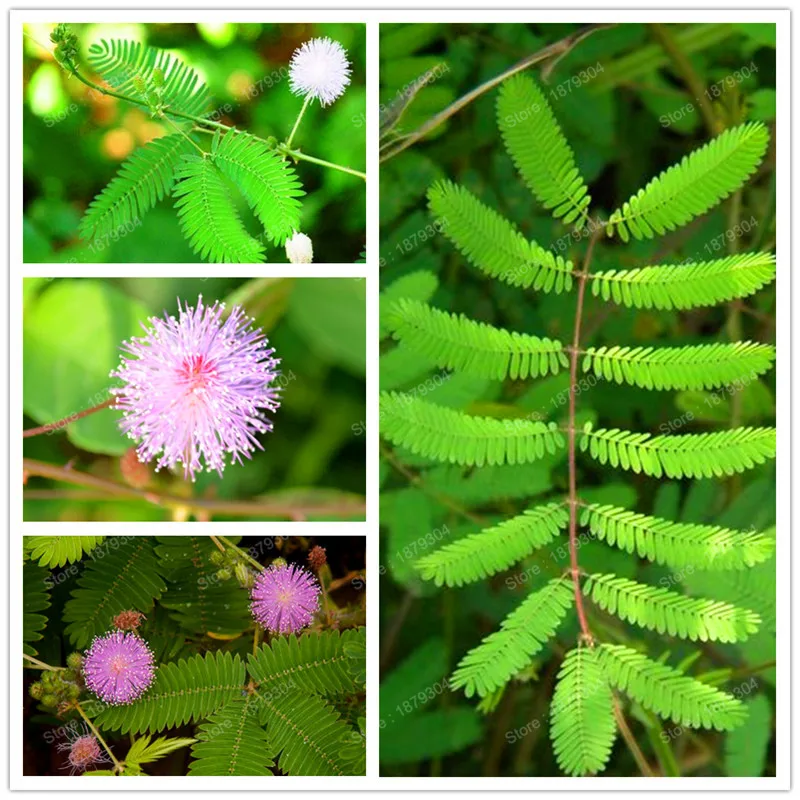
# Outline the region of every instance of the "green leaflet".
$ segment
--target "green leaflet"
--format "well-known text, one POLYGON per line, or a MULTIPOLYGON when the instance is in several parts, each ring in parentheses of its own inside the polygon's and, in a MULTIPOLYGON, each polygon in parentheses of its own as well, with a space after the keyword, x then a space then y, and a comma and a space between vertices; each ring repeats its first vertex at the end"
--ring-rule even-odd
POLYGON ((774 539, 757 532, 732 530, 721 526, 674 522, 607 505, 593 504, 583 509, 580 522, 599 538, 611 545, 654 562, 679 570, 691 564, 692 568, 708 570, 744 570, 769 559, 775 550, 774 539))
POLYGON ((79 234, 86 241, 111 235, 123 235, 128 232, 127 228, 139 224, 143 215, 170 193, 175 183, 178 170, 185 156, 191 154, 194 149, 186 137, 180 134, 171 134, 154 140, 135 150, 123 164, 114 178, 92 202, 81 221, 79 234))
POLYGON ((470 263, 490 277, 498 279, 514 286, 558 293, 571 290, 573 265, 569 262, 523 237, 510 222, 483 204, 467 190, 448 181, 442 181, 432 185, 428 192, 429 207, 441 226, 442 233, 453 242, 470 263))
POLYGON ((88 59, 95 72, 101 75, 114 91, 123 94, 141 96, 134 86, 134 78, 141 78, 151 90, 155 89, 152 78, 154 69, 161 69, 164 77, 163 85, 157 90, 162 102, 171 110, 195 116, 205 116, 208 104, 208 93, 198 74, 194 70, 166 51, 150 47, 139 42, 114 39, 93 44, 89 50, 88 59))
POLYGON ((158 558, 158 569, 167 581, 167 590, 159 604, 169 610, 171 617, 186 633, 226 637, 239 635, 250 625, 249 596, 236 580, 223 581, 217 577, 218 567, 212 563, 211 558, 216 548, 208 537, 188 536, 162 536, 157 539, 156 554, 158 558))
POLYGON ((248 656, 248 670, 253 679, 267 690, 272 691, 278 686, 284 691, 301 691, 329 695, 358 691, 359 687, 353 677, 353 661, 347 651, 349 645, 365 642, 365 628, 342 631, 307 632, 298 636, 278 637, 269 644, 262 645, 255 656, 248 656))
POLYGON ((196 743, 192 747, 192 761, 189 766, 189 775, 199 776, 244 775, 271 776, 277 751, 270 745, 267 731, 258 723, 258 695, 248 695, 244 697, 237 697, 216 713, 206 722, 199 726, 196 743))
POLYGON ((551 503, 526 510, 523 514, 504 521, 479 533, 469 535, 443 547, 417 561, 415 566, 425 580, 434 580, 436 585, 459 586, 481 580, 508 568, 537 549, 553 541, 568 524, 569 514, 564 505, 551 503))
POLYGON ((103 707, 95 721, 100 727, 127 733, 157 733, 163 730, 206 719, 235 698, 241 697, 245 681, 245 666, 239 656, 221 652, 200 655, 159 666, 153 684, 143 696, 129 705, 103 707))
POLYGON ((248 234, 239 217, 219 170, 212 160, 188 154, 178 171, 179 182, 173 190, 182 231, 195 252, 202 258, 213 262, 232 263, 258 263, 263 261, 263 246, 248 234))
POLYGON ((550 734, 559 767, 568 774, 578 776, 600 772, 605 766, 610 756, 616 734, 616 723, 614 715, 612 693, 595 650, 587 647, 578 647, 567 653, 560 670, 551 704, 550 734))
POLYGON ((166 587, 161 577, 151 541, 146 537, 126 538, 109 537, 99 556, 84 564, 82 576, 78 579, 79 588, 72 591, 72 597, 66 604, 64 610, 64 620, 69 623, 65 630, 74 646, 81 649, 87 647, 93 638, 111 630, 113 617, 125 610, 135 610, 145 613, 149 612, 166 587))
POLYGON ((664 475, 671 478, 701 478, 718 477, 741 472, 774 457, 776 450, 776 436, 773 428, 739 428, 710 433, 652 436, 648 433, 634 433, 612 429, 592 429, 588 424, 580 441, 580 448, 601 463, 657 477, 664 475))
POLYGON ((497 105, 498 124, 506 147, 525 183, 545 208, 552 209, 553 216, 567 223, 577 222, 577 228, 583 227, 588 218, 588 208, 591 198, 575 164, 574 155, 558 125, 546 97, 532 78, 519 73, 501 84, 497 105))
POLYGON ((775 356, 775 348, 770 345, 759 344, 748 341, 668 348, 638 347, 591 347, 587 349, 582 366, 583 370, 619 384, 625 383, 649 389, 677 389, 686 390, 715 388, 743 378, 751 379, 771 369, 775 356))
POLYGON ((341 720, 338 712, 321 697, 301 691, 292 691, 285 694, 259 694, 258 708, 261 722, 267 726, 272 746, 279 750, 278 764, 282 771, 295 775, 342 775, 346 773, 341 751, 350 743, 355 733, 341 720))
POLYGON ((389 335, 390 331, 387 326, 385 318, 396 301, 406 299, 424 303, 429 301, 438 287, 438 278, 434 273, 427 270, 419 270, 402 276, 394 281, 380 293, 380 335, 382 339, 389 335))
POLYGON ((37 561, 40 565, 51 569, 55 567, 62 567, 69 563, 73 563, 82 559, 84 555, 89 553, 102 543, 105 537, 101 536, 32 536, 24 538, 24 548, 32 561, 37 561))
POLYGON ((380 399, 380 415, 382 422, 382 434, 395 445, 408 448, 413 453, 447 462, 470 465, 497 464, 522 464, 542 458, 547 453, 553 453, 565 443, 555 424, 547 425, 542 422, 518 419, 504 420, 472 416, 450 409, 436 406, 406 394, 383 392, 380 399))
POLYGON ((741 701, 709 685, 694 679, 664 664, 652 660, 637 651, 622 645, 601 644, 597 648, 602 669, 611 684, 663 718, 694 728, 711 728, 717 730, 730 730, 744 723, 748 713, 741 701))
POLYGON ((647 629, 694 641, 742 642, 759 629, 761 617, 753 611, 718 601, 691 597, 659 587, 650 586, 613 575, 594 574, 589 576, 582 590, 599 607, 627 621, 647 629))
POLYGON ((463 657, 451 678, 450 685, 452 689, 463 688, 467 697, 477 693, 481 698, 505 684, 518 672, 526 667, 552 636, 574 602, 574 595, 571 583, 562 579, 557 579, 549 582, 541 589, 529 595, 523 603, 502 622, 501 629, 491 634, 463 657))
POLYGON ((42 633, 47 625, 47 617, 40 613, 47 610, 51 603, 49 592, 51 582, 49 570, 27 560, 23 565, 22 571, 23 585, 23 652, 28 655, 36 655, 37 651, 33 644, 44 638, 42 633))
POLYGON ((498 380, 507 378, 518 379, 555 374, 570 364, 561 343, 550 339, 512 332, 468 319, 463 315, 451 314, 411 300, 399 300, 386 311, 384 317, 386 326, 394 333, 394 337, 441 368, 465 372, 470 375, 498 380))
POLYGON ((607 233, 616 232, 625 242, 632 236, 637 239, 651 238, 683 225, 712 208, 739 188, 753 173, 765 154, 769 138, 768 129, 760 122, 752 122, 729 129, 652 180, 610 216, 607 226, 607 233))
POLYGON ((741 253, 716 260, 685 264, 650 266, 625 270, 610 270, 593 273, 590 277, 592 294, 625 306, 636 308, 676 309, 680 310, 714 305, 750 295, 774 280, 776 272, 775 257, 768 253, 741 253))
POLYGON ((300 228, 300 202, 297 198, 305 194, 292 166, 275 151, 268 148, 265 143, 245 133, 230 131, 221 137, 215 133, 212 144, 212 159, 221 172, 233 181, 242 193, 272 242, 280 246, 300 228))

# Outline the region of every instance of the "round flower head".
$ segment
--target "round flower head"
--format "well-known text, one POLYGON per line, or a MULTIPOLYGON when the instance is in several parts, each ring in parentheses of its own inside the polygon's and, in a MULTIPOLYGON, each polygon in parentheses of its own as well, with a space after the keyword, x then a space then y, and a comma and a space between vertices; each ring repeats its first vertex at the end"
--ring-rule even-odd
POLYGON ((313 247, 312 240, 305 234, 298 232, 294 232, 293 236, 286 241, 285 246, 287 257, 291 263, 295 264, 302 263, 312 263, 313 259, 313 247))
POLYGON ((85 771, 90 767, 110 760, 99 744, 95 736, 87 731, 82 733, 72 732, 69 741, 60 743, 57 749, 63 752, 68 750, 68 765, 72 774, 85 771))
POLYGON ((294 52, 290 64, 290 88, 295 95, 310 96, 319 100, 322 106, 329 105, 342 95, 349 84, 351 71, 345 49, 337 42, 326 37, 310 39, 294 52))
POLYGON ((115 631, 95 638, 85 656, 83 667, 83 675, 87 688, 102 700, 112 705, 123 705, 131 703, 142 695, 151 685, 155 677, 154 656, 146 642, 138 636, 129 632, 115 631))
POLYGON ((149 462, 157 457, 156 468, 183 466, 185 476, 195 480, 195 473, 204 469, 222 474, 229 453, 233 462, 241 463, 243 456, 250 458, 255 448, 263 449, 255 435, 273 430, 262 410, 275 411, 279 406, 279 389, 271 384, 277 379, 279 361, 259 328, 254 329, 241 306, 234 306, 223 321, 224 305, 204 306, 200 295, 196 307, 179 305, 179 317, 149 318, 145 336, 124 342, 120 366, 110 374, 122 380, 124 386, 111 390, 116 396, 116 407, 124 412, 119 427, 131 438, 139 443, 136 451, 140 461, 149 462))
POLYGON ((260 625, 271 632, 280 633, 290 633, 298 631, 310 625, 319 606, 320 586, 312 573, 301 567, 286 564, 279 566, 271 566, 260 573, 256 578, 251 594, 251 612, 260 625))

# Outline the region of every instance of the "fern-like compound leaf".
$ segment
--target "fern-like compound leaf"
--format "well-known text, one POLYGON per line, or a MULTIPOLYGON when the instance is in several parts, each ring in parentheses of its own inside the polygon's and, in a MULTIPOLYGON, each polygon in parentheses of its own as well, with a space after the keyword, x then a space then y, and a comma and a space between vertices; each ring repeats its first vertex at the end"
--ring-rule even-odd
POLYGON ((555 503, 550 503, 542 506, 531 508, 519 515, 479 532, 450 543, 418 560, 415 565, 424 580, 433 580, 437 586, 446 585, 451 587, 479 581, 505 570, 537 549, 546 545, 555 539, 568 524, 569 516, 565 506, 555 503))
POLYGON ((300 228, 300 202, 297 198, 305 194, 292 166, 275 151, 268 148, 264 142, 248 134, 235 131, 230 131, 223 136, 215 135, 212 144, 212 158, 219 170, 234 182, 263 226, 265 231, 272 242, 280 246, 300 228))
POLYGON ((31 656, 36 655, 37 651, 33 644, 44 638, 42 633, 47 625, 47 617, 41 613, 50 607, 51 603, 49 591, 52 585, 52 581, 49 570, 30 561, 26 561, 23 565, 22 575, 23 579, 23 652, 31 656))
POLYGON ((133 610, 148 613, 166 588, 158 569, 158 565, 151 541, 147 536, 123 539, 109 538, 103 548, 103 557, 86 562, 78 584, 80 588, 73 590, 72 597, 65 605, 63 618, 68 624, 65 631, 74 647, 85 648, 95 636, 101 635, 111 629, 113 618, 122 611, 133 610))
POLYGON ((744 378, 753 379, 771 369, 775 356, 774 346, 746 341, 665 348, 656 348, 644 346, 630 347, 620 346, 589 348, 583 360, 583 370, 619 384, 629 384, 648 389, 667 390, 675 389, 686 390, 712 389, 744 378))
POLYGON ((144 214, 171 192, 184 157, 193 151, 191 143, 182 134, 171 134, 154 140, 135 150, 131 156, 123 163, 115 177, 91 203, 80 223, 80 235, 85 240, 125 234, 130 226, 139 225, 144 214))
POLYGON ((441 226, 441 231, 458 249, 472 265, 488 276, 518 287, 558 293, 572 289, 573 264, 528 240, 504 217, 483 204, 466 189, 447 181, 441 181, 433 185, 428 192, 429 206, 441 226))
POLYGON ((760 163, 766 151, 769 139, 768 128, 761 122, 750 122, 727 130, 652 180, 609 217, 607 228, 609 235, 615 230, 625 242, 632 236, 637 239, 652 238, 683 225, 715 206, 743 185, 760 163))
POLYGON ((402 276, 394 281, 380 293, 380 334, 381 340, 391 333, 387 324, 386 319, 395 302, 404 299, 425 303, 429 301, 438 287, 439 283, 437 276, 429 270, 418 270, 402 276))
POLYGON ((523 419, 505 420, 474 416, 424 401, 407 394, 382 392, 380 402, 381 434, 397 446, 407 448, 413 453, 440 461, 465 465, 502 464, 520 464, 534 461, 564 446, 563 437, 555 425, 523 419))
POLYGON ((690 565, 693 569, 712 570, 743 570, 766 561, 772 556, 775 548, 774 539, 759 532, 734 530, 719 526, 675 522, 649 516, 610 505, 593 504, 582 510, 581 523, 600 539, 629 553, 634 553, 647 560, 679 570, 690 565))
POLYGON ((255 263, 263 261, 263 245, 248 234, 242 223, 220 172, 211 159, 187 155, 178 172, 179 181, 173 190, 182 230, 193 249, 200 257, 208 261, 224 263, 255 263))
POLYGON ((587 647, 578 647, 567 653, 559 672, 551 706, 550 734, 555 754, 560 768, 569 775, 578 776, 597 773, 603 770, 610 756, 616 735, 616 723, 614 715, 612 692, 595 650, 587 647))
POLYGON ((530 664, 533 657, 541 651, 547 641, 552 637, 574 602, 574 593, 571 584, 560 578, 549 582, 541 589, 529 595, 503 622, 499 630, 491 634, 462 658, 450 681, 451 689, 463 688, 467 697, 477 693, 481 698, 505 685, 515 674, 530 664))
POLYGON ((676 309, 681 310, 714 305, 753 294, 775 278, 776 268, 774 255, 760 252, 731 255, 721 259, 687 264, 645 266, 640 268, 602 271, 591 275, 591 289, 593 294, 627 307, 669 310, 676 309))
POLYGON ((101 729, 119 730, 123 733, 157 733, 163 730, 206 719, 228 703, 243 696, 245 680, 245 666, 239 655, 218 651, 195 656, 159 666, 153 684, 144 695, 129 705, 104 707, 95 720, 101 729))
POLYGON ((345 775, 345 762, 340 752, 350 740, 352 729, 340 718, 340 714, 322 697, 302 691, 293 691, 285 694, 259 692, 258 708, 261 722, 267 726, 271 746, 280 752, 278 764, 282 771, 291 775, 345 775))
POLYGON ((271 643, 262 645, 256 654, 248 657, 248 671, 258 686, 268 691, 273 691, 279 686, 283 692, 294 691, 331 695, 358 691, 358 684, 354 681, 349 645, 365 642, 365 628, 359 628, 342 631, 308 632, 299 636, 291 635, 274 639, 271 643))
POLYGON ((610 683, 646 708, 664 718, 689 727, 721 730, 731 730, 744 723, 747 717, 746 708, 741 701, 724 692, 690 677, 667 665, 652 660, 643 654, 625 646, 605 643, 597 647, 602 669, 610 683))
POLYGON ((518 73, 504 82, 500 89, 497 104, 498 122, 506 148, 528 187, 547 210, 551 209, 554 217, 563 219, 565 223, 577 222, 579 229, 586 221, 591 197, 575 163, 574 155, 559 126, 544 93, 531 77, 518 73))
POLYGON ((258 695, 251 694, 244 697, 238 697, 226 705, 198 728, 197 741, 192 748, 192 761, 189 766, 189 775, 198 776, 247 775, 271 776, 276 752, 271 745, 266 731, 258 722, 258 695))
POLYGON ((158 569, 167 581, 168 589, 159 604, 170 611, 170 617, 186 632, 195 635, 226 637, 239 635, 250 625, 250 617, 247 592, 243 591, 236 580, 223 581, 217 577, 218 567, 210 560, 217 549, 208 537, 190 536, 164 536, 158 538, 156 551, 159 561, 158 569))
POLYGON ((132 744, 125 757, 125 767, 138 766, 156 761, 174 751, 193 744, 195 740, 190 738, 176 738, 160 737, 154 740, 148 735, 139 738, 132 744))
POLYGON ((194 116, 205 116, 208 104, 208 92, 198 73, 173 55, 163 50, 147 46, 139 42, 113 39, 109 41, 105 40, 93 44, 89 49, 88 60, 95 71, 118 93, 136 96, 141 96, 134 84, 134 79, 142 79, 150 92, 156 92, 162 104, 170 110, 194 116), (153 73, 157 68, 163 73, 163 84, 157 87, 153 81, 153 73))
POLYGON ((98 546, 104 540, 103 536, 37 536, 24 537, 24 549, 32 561, 36 561, 39 565, 50 569, 79 561, 98 546))
POLYGON ((744 641, 759 630, 761 617, 755 612, 723 602, 702 598, 691 598, 664 588, 651 586, 610 574, 590 574, 582 590, 599 607, 631 623, 656 632, 694 641, 716 641, 727 643, 744 641))
POLYGON ((393 304, 384 317, 385 322, 396 338, 441 368, 465 372, 476 377, 503 380, 508 377, 517 380, 554 374, 570 364, 561 343, 554 340, 509 331, 471 320, 463 315, 452 314, 412 300, 400 300, 393 304))
POLYGON ((776 436, 774 428, 760 428, 744 427, 709 433, 653 436, 648 433, 633 433, 616 429, 592 429, 587 423, 579 447, 601 463, 656 477, 666 476, 672 478, 701 478, 718 477, 742 472, 775 457, 776 447, 776 436))

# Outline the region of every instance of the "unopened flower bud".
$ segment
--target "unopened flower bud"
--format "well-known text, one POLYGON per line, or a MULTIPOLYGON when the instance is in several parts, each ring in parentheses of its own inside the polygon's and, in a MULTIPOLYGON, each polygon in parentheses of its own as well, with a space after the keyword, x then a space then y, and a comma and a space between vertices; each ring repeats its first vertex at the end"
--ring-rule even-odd
POLYGON ((144 94, 147 88, 146 81, 140 76, 138 75, 133 77, 132 82, 133 86, 138 93, 144 94))
POLYGON ((76 651, 68 655, 66 662, 68 666, 72 669, 77 670, 81 670, 83 663, 83 657, 81 653, 76 651))
POLYGON ((327 563, 326 549, 318 545, 311 549, 308 556, 308 562, 310 566, 314 571, 318 572, 320 568, 327 563))
POLYGON ((120 459, 119 464, 122 476, 127 484, 135 488, 140 489, 146 487, 150 481, 151 477, 151 471, 149 467, 139 459, 135 448, 129 448, 120 459))
POLYGON ((253 584, 253 576, 246 564, 241 562, 236 564, 235 569, 235 575, 240 585, 244 588, 251 588, 253 584))
POLYGON ((162 69, 158 68, 154 68, 152 72, 152 80, 153 84, 156 88, 160 88, 164 85, 165 77, 162 69))
POLYGON ((42 682, 36 682, 31 684, 28 690, 31 697, 35 699, 41 699, 44 693, 44 688, 42 682))

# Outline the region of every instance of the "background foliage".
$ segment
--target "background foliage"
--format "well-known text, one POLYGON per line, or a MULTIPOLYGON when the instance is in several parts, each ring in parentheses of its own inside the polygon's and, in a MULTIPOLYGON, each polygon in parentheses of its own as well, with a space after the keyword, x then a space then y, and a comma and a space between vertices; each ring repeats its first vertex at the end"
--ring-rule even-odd
MULTIPOLYGON (((99 239, 91 246, 78 237, 79 222, 86 207, 115 174, 121 162, 139 146, 172 130, 149 116, 146 110, 98 94, 71 77, 53 60, 49 32, 53 25, 31 24, 24 27, 23 188, 23 240, 25 262, 194 262, 198 260, 181 233, 177 216, 166 200, 148 213, 142 224, 117 240, 99 239)), ((262 137, 286 138, 303 102, 289 91, 288 64, 294 49, 313 36, 330 36, 346 47, 353 71, 351 84, 341 98, 327 109, 314 103, 302 122, 294 144, 310 154, 360 170, 365 166, 366 127, 365 118, 366 45, 363 25, 345 24, 150 24, 77 24, 72 27, 80 40, 82 65, 91 44, 105 38, 124 38, 173 51, 205 78, 219 121, 262 137)), ((365 247, 365 182, 355 177, 303 162, 296 167, 308 196, 303 198, 302 228, 313 238, 318 261, 353 263, 365 247)), ((283 250, 269 246, 266 259, 285 262, 283 250)), ((242 199, 240 211, 253 232, 258 228, 242 199)))
MULTIPOLYGON (((284 389, 281 407, 274 415, 274 432, 263 437, 263 449, 241 465, 229 465, 222 476, 202 472, 194 484, 164 470, 151 474, 146 489, 187 498, 287 502, 302 507, 343 503, 351 510, 334 518, 362 518, 365 483, 365 453, 364 449, 366 329, 365 282, 357 279, 54 279, 33 278, 24 280, 23 428, 56 421, 106 400, 110 372, 119 362, 121 340, 142 334, 140 324, 149 316, 177 312, 176 297, 194 304, 201 293, 207 305, 218 299, 240 303, 266 332, 280 359, 284 389)), ((120 462, 133 443, 117 429, 118 412, 106 409, 69 425, 66 431, 25 439, 24 457, 63 466, 68 461, 75 470, 124 483, 120 462)), ((31 477, 26 485, 25 519, 184 519, 189 508, 171 510, 142 500, 122 501, 39 478, 31 477)))
MULTIPOLYGON (((495 702, 476 704, 449 690, 447 679, 461 656, 497 627, 532 589, 561 574, 569 562, 566 545, 544 547, 512 571, 464 588, 444 590, 422 579, 413 564, 445 543, 521 512, 529 500, 566 489, 566 464, 563 452, 530 465, 472 470, 435 464, 384 444, 382 471, 382 628, 381 755, 383 775, 560 775, 548 738, 548 719, 557 673, 579 630, 571 612, 559 635, 495 702)), ((381 252, 382 308, 405 296, 506 329, 569 340, 576 297, 521 290, 477 275, 440 233, 426 207, 425 193, 436 179, 455 180, 520 227, 525 236, 577 262, 587 246, 532 199, 500 142, 493 89, 471 103, 419 143, 381 164, 381 252)), ((627 23, 596 32, 559 60, 545 78, 534 68, 593 195, 593 206, 607 216, 618 203, 713 135, 688 78, 649 26, 627 23)), ((761 632, 741 645, 682 643, 643 630, 635 633, 651 655, 692 666, 692 675, 713 684, 727 679, 727 690, 755 707, 747 724, 731 734, 699 734, 661 721, 634 703, 628 716, 648 760, 670 775, 774 775, 774 559, 742 573, 703 573, 690 564, 678 571, 641 561, 588 539, 580 548, 580 565, 588 572, 609 572, 653 585, 732 602, 747 595, 764 620, 761 632)), ((435 76, 407 108, 395 133, 385 137, 386 150, 457 98, 545 46, 577 31, 576 25, 397 25, 381 29, 381 99, 386 117, 408 96, 415 79, 430 70, 435 76)), ((675 520, 763 531, 775 523, 774 467, 770 464, 729 480, 675 481, 613 476, 581 460, 580 497, 675 520)), ((712 424, 774 425, 774 372, 735 391, 652 392, 601 381, 583 381, 578 389, 578 419, 621 429, 665 433, 704 432, 712 424)), ((708 96, 715 122, 725 127, 749 120, 775 119, 775 34, 773 25, 666 25, 708 96)), ((775 248, 775 169, 773 144, 764 165, 744 189, 738 209, 728 202, 676 232, 654 240, 598 245, 592 268, 602 270, 724 257, 728 252, 775 248)), ((501 383, 437 371, 407 349, 390 343, 384 326, 380 388, 408 392, 445 407, 506 419, 563 420, 569 375, 501 383)), ((771 286, 738 304, 683 313, 630 309, 586 298, 583 344, 692 345, 721 330, 721 338, 774 342, 775 287, 771 286)), ((618 740, 604 775, 640 774, 630 754, 618 740)), ((616 622, 615 637, 630 635, 616 622)))
MULTIPOLYGON (((129 774, 185 775, 307 775, 364 774, 365 749, 365 554, 363 537, 344 536, 326 539, 259 537, 221 539, 230 558, 220 570, 218 546, 208 537, 75 537, 41 536, 25 538, 23 574, 24 652, 53 667, 63 668, 70 653, 87 649, 93 637, 111 630, 113 617, 125 610, 146 614, 138 633, 148 642, 158 666, 155 682, 141 698, 126 706, 105 706, 84 689, 77 699, 129 774), (277 557, 305 566, 308 552, 315 544, 327 549, 327 563, 317 573, 327 595, 312 625, 302 633, 279 636, 258 633, 248 607, 249 594, 239 577, 254 574, 241 552, 266 566, 277 557)), ((75 709, 42 705, 28 694, 29 685, 42 678, 43 672, 26 661, 24 705, 24 775, 64 775, 67 753, 57 750, 84 726, 75 709)), ((91 769, 110 769, 110 762, 91 769)))

